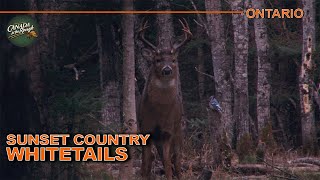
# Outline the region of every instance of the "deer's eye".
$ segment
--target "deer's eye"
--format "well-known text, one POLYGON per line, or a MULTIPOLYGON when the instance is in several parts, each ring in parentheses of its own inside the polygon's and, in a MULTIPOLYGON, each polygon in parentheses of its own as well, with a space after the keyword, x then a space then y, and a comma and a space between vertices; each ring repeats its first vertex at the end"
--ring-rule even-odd
POLYGON ((177 60, 173 59, 172 62, 175 63, 176 61, 177 60))
POLYGON ((160 63, 161 61, 162 60, 158 59, 157 58, 156 63, 160 63))

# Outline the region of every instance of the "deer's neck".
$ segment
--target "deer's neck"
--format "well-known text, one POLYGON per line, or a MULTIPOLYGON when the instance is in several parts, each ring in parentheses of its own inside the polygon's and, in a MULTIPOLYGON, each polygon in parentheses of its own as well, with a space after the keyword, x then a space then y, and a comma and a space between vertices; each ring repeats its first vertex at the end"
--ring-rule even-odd
POLYGON ((156 78, 152 81, 151 85, 155 87, 156 88, 162 89, 162 90, 166 91, 170 91, 176 88, 176 79, 174 78, 167 80, 163 80, 156 78))
POLYGON ((154 75, 150 75, 149 80, 146 91, 148 98, 152 103, 163 104, 169 104, 173 102, 176 98, 178 94, 178 88, 177 83, 178 85, 177 79, 176 77, 169 79, 161 79, 157 77, 154 75))

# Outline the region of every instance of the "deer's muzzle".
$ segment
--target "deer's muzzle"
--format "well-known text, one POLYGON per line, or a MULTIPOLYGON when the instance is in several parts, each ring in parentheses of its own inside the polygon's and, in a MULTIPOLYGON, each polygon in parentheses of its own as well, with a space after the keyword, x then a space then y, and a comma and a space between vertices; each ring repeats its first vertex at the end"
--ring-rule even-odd
POLYGON ((172 73, 172 68, 169 66, 165 66, 162 70, 162 75, 167 76, 171 75, 172 73))

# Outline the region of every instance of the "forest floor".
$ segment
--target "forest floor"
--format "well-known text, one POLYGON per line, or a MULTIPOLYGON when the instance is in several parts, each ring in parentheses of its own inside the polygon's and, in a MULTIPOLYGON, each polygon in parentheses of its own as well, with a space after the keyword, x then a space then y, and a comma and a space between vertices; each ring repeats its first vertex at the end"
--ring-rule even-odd
MULTIPOLYGON (((209 165, 211 163, 208 159, 205 154, 197 156, 184 156, 182 163, 182 180, 194 180, 199 179, 203 180, 226 179, 236 180, 253 179, 272 179, 307 180, 320 180, 320 157, 302 157, 297 154, 297 152, 285 152, 272 155, 268 155, 265 161, 260 163, 239 163, 235 155, 232 161, 232 168, 228 169, 219 168, 214 171, 213 172, 209 165)), ((87 173, 83 174, 85 179, 118 179, 119 175, 119 170, 122 167, 118 164, 94 163, 87 163, 86 165, 87 173)), ((153 180, 165 180, 162 164, 157 157, 152 166, 153 180)), ((132 179, 141 179, 140 173, 141 160, 134 160, 133 164, 136 177, 132 179)))

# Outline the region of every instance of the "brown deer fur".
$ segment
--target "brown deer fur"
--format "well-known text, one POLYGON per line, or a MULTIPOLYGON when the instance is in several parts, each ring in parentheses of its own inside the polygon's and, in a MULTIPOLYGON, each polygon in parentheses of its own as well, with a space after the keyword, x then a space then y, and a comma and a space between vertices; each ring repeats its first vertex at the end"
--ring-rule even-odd
POLYGON ((152 145, 155 145, 163 163, 164 167, 165 175, 167 179, 172 179, 172 168, 174 168, 176 177, 181 179, 181 165, 180 161, 181 157, 181 150, 182 132, 181 128, 182 104, 178 89, 178 71, 177 62, 178 48, 180 47, 188 41, 192 35, 186 22, 186 20, 184 25, 181 20, 180 22, 184 28, 185 38, 180 44, 176 46, 159 49, 152 45, 151 43, 144 39, 144 31, 146 27, 146 23, 140 31, 142 40, 154 50, 154 51, 148 53, 152 60, 152 64, 147 82, 144 89, 139 108, 138 114, 138 118, 140 122, 140 128, 142 133, 151 133, 151 143, 148 145, 143 147, 142 160, 142 166, 141 170, 143 179, 150 179, 151 166, 154 158, 151 151, 152 145))

